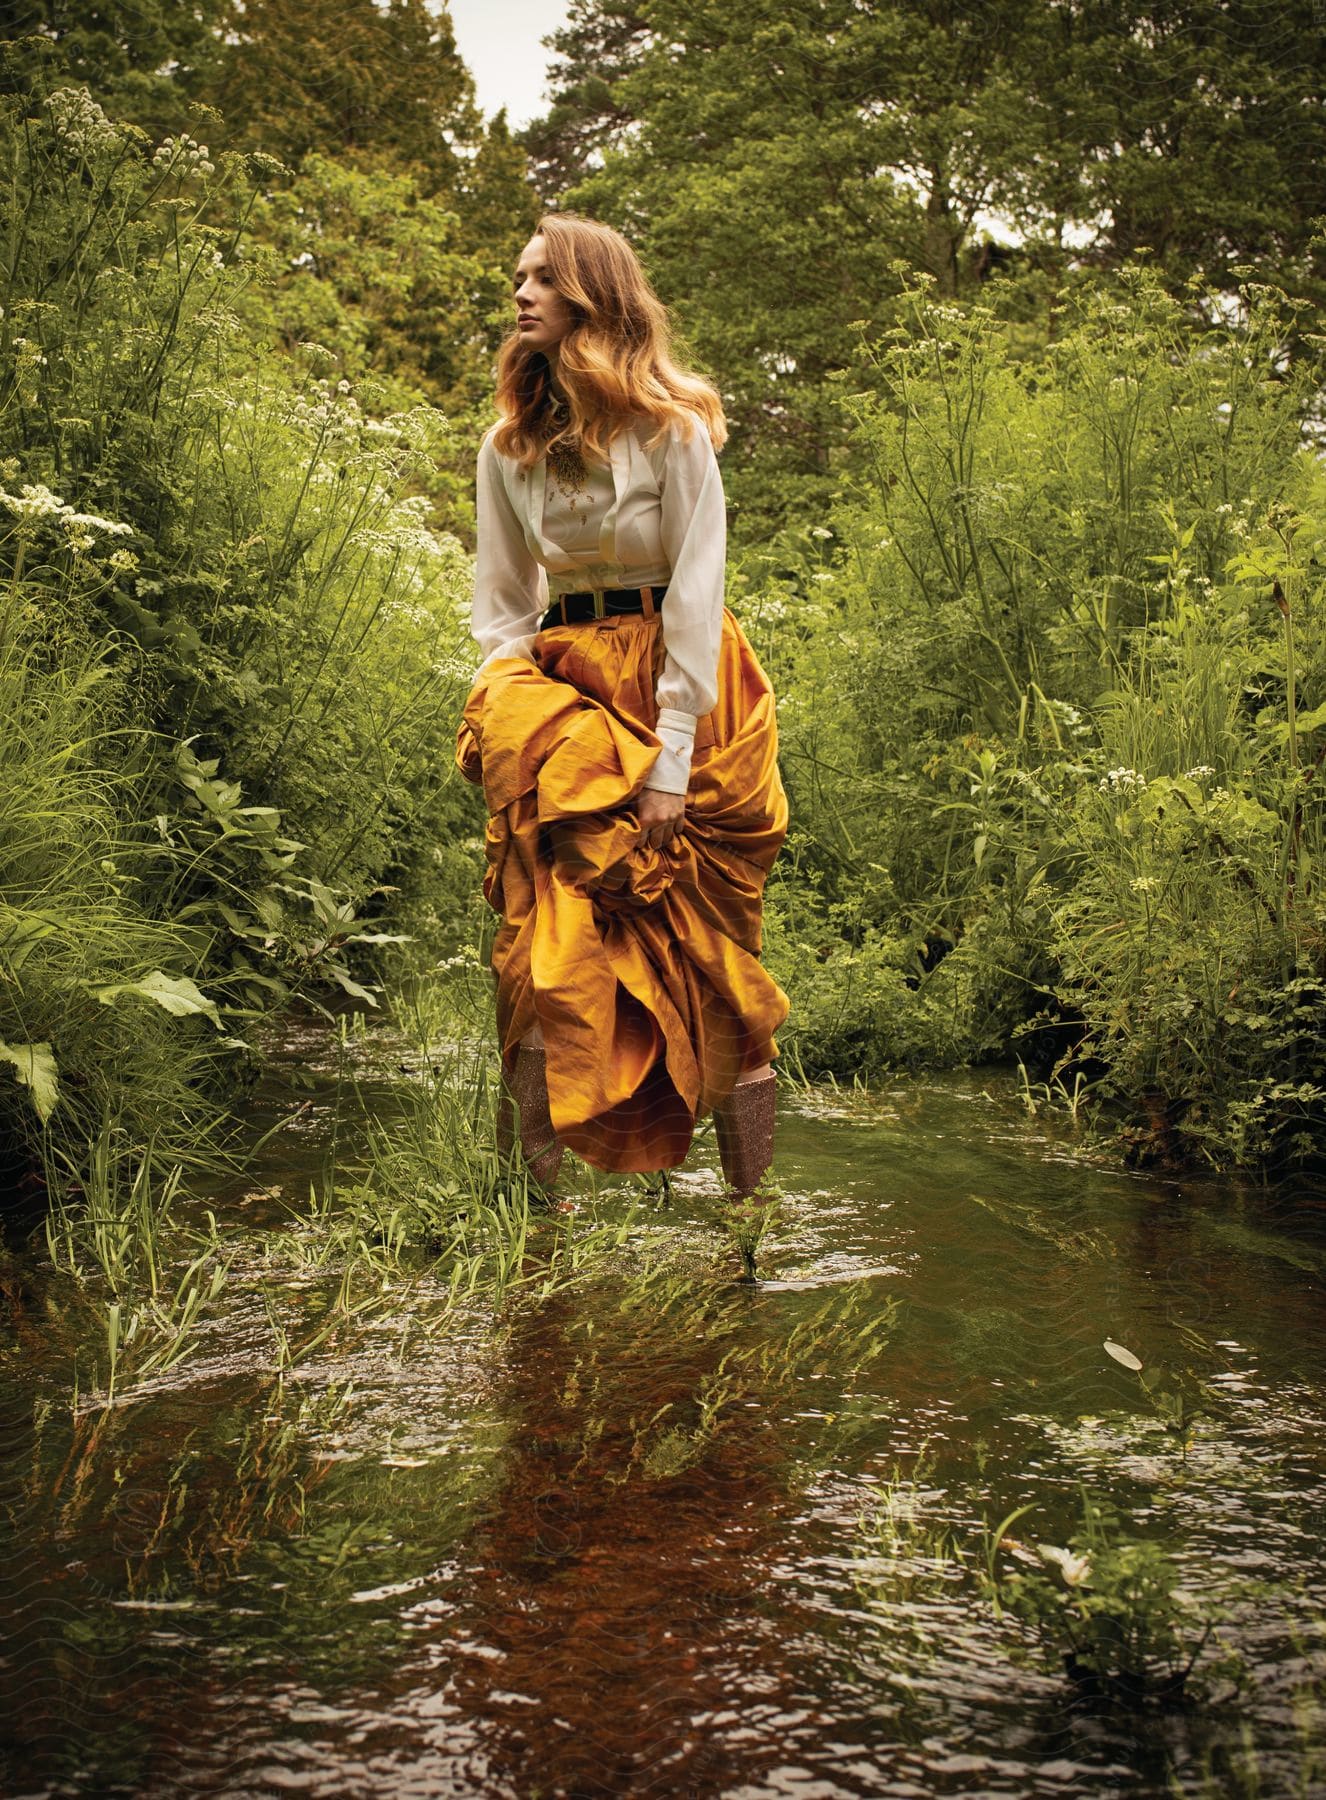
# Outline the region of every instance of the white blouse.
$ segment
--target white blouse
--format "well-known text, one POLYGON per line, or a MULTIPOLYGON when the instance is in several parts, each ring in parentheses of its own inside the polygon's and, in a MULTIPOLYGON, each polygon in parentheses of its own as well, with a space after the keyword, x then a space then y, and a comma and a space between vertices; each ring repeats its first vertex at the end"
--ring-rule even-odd
POLYGON ((477 549, 471 626, 487 663, 499 656, 530 656, 539 620, 554 596, 597 587, 668 586, 660 616, 666 654, 656 685, 659 736, 665 746, 644 785, 679 794, 687 788, 696 721, 717 704, 717 667, 722 628, 727 515, 717 460, 706 429, 698 417, 688 439, 676 424, 653 450, 644 447, 654 428, 648 420, 620 433, 609 447, 610 467, 589 470, 588 494, 579 504, 585 522, 548 481, 546 456, 526 470, 494 448, 491 430, 480 447, 477 469, 477 549))

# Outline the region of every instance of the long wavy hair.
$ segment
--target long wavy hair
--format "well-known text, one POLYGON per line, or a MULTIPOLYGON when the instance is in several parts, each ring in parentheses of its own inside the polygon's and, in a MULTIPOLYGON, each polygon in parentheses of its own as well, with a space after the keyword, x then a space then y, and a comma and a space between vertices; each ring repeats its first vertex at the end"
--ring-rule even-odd
POLYGON ((689 433, 698 417, 717 451, 726 442, 727 430, 721 401, 712 384, 674 362, 668 314, 649 283, 630 244, 615 229, 568 213, 544 215, 535 229, 546 243, 545 262, 552 284, 570 305, 573 323, 558 349, 558 381, 569 402, 569 418, 559 422, 553 415, 550 363, 542 351, 526 347, 517 328, 502 344, 498 357, 497 404, 502 417, 494 436, 495 448, 527 467, 549 448, 564 442, 605 461, 610 441, 642 417, 658 427, 648 442, 655 445, 675 422, 689 433))

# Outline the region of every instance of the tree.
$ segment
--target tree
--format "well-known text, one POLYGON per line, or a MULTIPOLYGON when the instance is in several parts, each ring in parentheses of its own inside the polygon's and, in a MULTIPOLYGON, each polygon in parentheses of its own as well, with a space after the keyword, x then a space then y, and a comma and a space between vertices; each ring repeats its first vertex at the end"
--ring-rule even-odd
POLYGON ((537 186, 544 195, 559 195, 573 187, 608 146, 617 143, 636 124, 636 115, 622 85, 626 77, 639 68, 654 40, 641 5, 628 0, 572 0, 568 22, 543 43, 554 48, 559 60, 553 104, 547 116, 528 125, 520 138, 530 157, 537 186))
POLYGON ((1042 334, 1062 284, 1150 252, 1176 287, 1197 269, 1228 288, 1251 257, 1299 290, 1321 278, 1311 245, 1314 214, 1326 212, 1326 145, 1312 0, 1167 0, 1146 8, 1120 0, 680 0, 578 0, 566 29, 555 35, 554 105, 524 136, 547 199, 603 217, 629 234, 731 403, 733 491, 761 524, 820 505, 833 484, 844 433, 826 383, 849 364, 857 321, 875 333, 888 324, 902 266, 929 272, 942 295, 962 300, 974 292, 994 262, 1016 257, 1027 293, 1041 304, 1042 334), (999 226, 1018 249, 989 242, 999 226))
POLYGON ((422 0, 392 0, 384 7, 371 0, 231 0, 224 65, 211 99, 225 117, 236 147, 261 147, 297 167, 307 153, 387 155, 397 166, 417 166, 431 191, 450 190, 456 183, 455 141, 478 139, 482 129, 470 75, 457 53, 448 15, 431 13, 422 0))
POLYGON ((189 115, 190 104, 214 82, 223 54, 220 30, 231 0, 57 0, 6 0, 0 11, 0 37, 8 41, 0 83, 4 92, 28 92, 36 82, 86 84, 111 116, 136 124, 152 138, 179 131, 189 115))
POLYGON ((422 193, 413 173, 310 152, 290 185, 264 194, 252 210, 253 261, 262 272, 238 305, 247 323, 287 351, 310 339, 331 353, 336 373, 359 387, 366 375, 374 377, 375 405, 403 409, 421 401, 444 410, 453 428, 433 464, 448 525, 465 534, 471 529, 474 456, 490 412, 493 358, 510 313, 508 264, 440 199, 422 193))

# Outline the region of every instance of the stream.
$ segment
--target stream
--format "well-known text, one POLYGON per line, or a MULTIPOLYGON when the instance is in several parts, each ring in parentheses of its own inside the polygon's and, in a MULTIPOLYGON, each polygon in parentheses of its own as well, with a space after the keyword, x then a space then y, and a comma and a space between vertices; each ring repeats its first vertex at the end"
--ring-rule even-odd
POLYGON ((180 1221, 214 1234, 233 1261, 176 1361, 144 1371, 105 1393, 105 1294, 53 1267, 43 1236, 7 1244, 0 1365, 0 1483, 6 1543, 0 1589, 0 1789, 9 1796, 520 1796, 1306 1796, 1326 1792, 1326 1476, 1325 1192, 1128 1172, 1089 1152, 1064 1114, 1030 1113, 1006 1070, 899 1079, 871 1091, 781 1089, 776 1168, 786 1198, 749 1286, 715 1217, 716 1154, 706 1129, 667 1198, 603 1177, 571 1220, 534 1220, 508 1285, 449 1283, 422 1260, 399 1286, 345 1288, 335 1261, 318 1262, 326 1216, 308 1211, 330 1144, 392 1114, 411 1069, 373 1051, 350 1098, 325 1025, 296 1028, 252 1109, 254 1135, 302 1103, 243 1176, 180 1202, 180 1221), (1000 1565, 1051 1568, 1035 1545, 1066 1546, 1082 1523, 1083 1491, 1174 1557, 1182 1600, 1217 1615, 1185 1704, 1130 1706, 1074 1683, 982 1589, 986 1535, 1021 1507, 1000 1565))

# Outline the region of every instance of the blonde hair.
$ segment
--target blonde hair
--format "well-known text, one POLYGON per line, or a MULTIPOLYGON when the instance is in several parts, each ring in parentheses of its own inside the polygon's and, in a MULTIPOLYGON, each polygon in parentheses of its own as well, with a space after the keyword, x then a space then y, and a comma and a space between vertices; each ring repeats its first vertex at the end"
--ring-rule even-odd
POLYGON ((558 430, 550 430, 551 370, 544 352, 527 347, 516 329, 499 351, 496 399, 502 418, 494 434, 494 447, 528 467, 548 448, 565 440, 606 461, 608 444, 635 420, 644 417, 658 426, 649 443, 656 444, 674 422, 689 433, 697 416, 703 422, 715 450, 722 449, 728 434, 720 397, 709 382, 673 361, 669 316, 649 283, 630 244, 613 228, 567 213, 544 215, 535 230, 546 242, 545 262, 552 285, 570 305, 573 323, 558 347, 558 381, 568 400, 570 417, 558 430))

